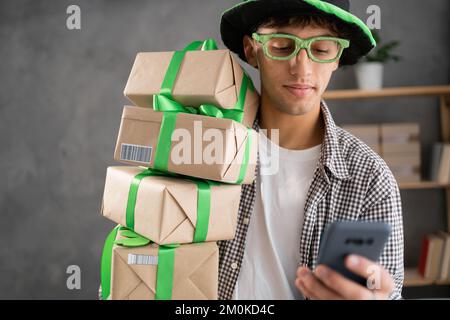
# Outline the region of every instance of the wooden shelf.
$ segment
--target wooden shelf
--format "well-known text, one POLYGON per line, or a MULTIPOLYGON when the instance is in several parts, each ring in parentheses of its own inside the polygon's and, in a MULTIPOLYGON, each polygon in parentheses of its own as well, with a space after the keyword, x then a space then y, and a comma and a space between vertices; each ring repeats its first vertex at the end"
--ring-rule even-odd
POLYGON ((448 280, 436 280, 435 283, 437 285, 450 285, 450 279, 446 279, 448 280))
MULTIPOLYGON (((380 90, 369 91, 367 90, 333 90, 325 92, 323 96, 324 100, 340 100, 363 99, 379 98, 400 97, 409 97, 432 96, 439 97, 440 103, 441 135, 442 142, 450 142, 450 85, 444 85, 442 86, 427 86, 405 87, 400 87, 384 88, 380 90)), ((403 190, 424 189, 435 189, 442 188, 446 190, 447 213, 448 229, 450 232, 450 185, 424 181, 423 182, 413 183, 400 183, 399 188, 403 190)))
MULTIPOLYGON (((325 92, 323 96, 324 100, 341 100, 364 99, 380 99, 394 97, 419 97, 423 96, 428 97, 439 97, 440 101, 441 137, 442 141, 446 142, 450 142, 450 84, 443 86, 430 86, 383 88, 382 90, 371 91, 361 90, 333 90, 325 92)), ((448 229, 450 232, 450 184, 446 184, 430 181, 421 181, 413 183, 399 183, 399 189, 404 190, 437 189, 442 189, 446 190, 447 213, 448 229)), ((436 280, 426 279, 419 275, 417 268, 405 268, 405 274, 404 287, 415 287, 437 285, 450 285, 450 280, 436 280)))
POLYGON ((426 87, 407 87, 385 88, 381 90, 372 91, 362 90, 338 90, 328 91, 324 93, 323 98, 330 100, 356 99, 377 98, 395 97, 410 96, 450 96, 450 86, 428 86, 426 87))
POLYGON ((442 183, 431 181, 421 181, 421 182, 401 183, 399 183, 399 188, 402 190, 425 189, 441 189, 450 188, 450 184, 442 183))
POLYGON ((404 287, 421 286, 433 285, 433 280, 423 278, 418 272, 417 268, 405 268, 404 287))
POLYGON ((423 278, 418 272, 417 268, 405 268, 404 288, 405 287, 421 286, 440 285, 450 285, 450 279, 448 280, 435 280, 423 278))

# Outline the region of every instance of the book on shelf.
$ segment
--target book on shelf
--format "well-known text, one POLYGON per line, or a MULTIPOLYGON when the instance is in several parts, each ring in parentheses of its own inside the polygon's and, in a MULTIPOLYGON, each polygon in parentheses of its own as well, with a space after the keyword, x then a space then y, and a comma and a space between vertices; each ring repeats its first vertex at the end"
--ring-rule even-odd
POLYGON ((441 269, 440 272, 439 276, 439 280, 446 280, 450 279, 450 234, 446 232, 440 232, 438 233, 444 240, 442 255, 441 269))
POLYGON ((436 233, 425 235, 422 241, 422 245, 418 271, 421 276, 427 279, 438 280, 449 280, 450 278, 449 268, 450 258, 450 234, 440 231, 436 233))
POLYGON ((433 145, 430 173, 430 177, 432 181, 436 181, 440 183, 446 184, 450 182, 450 144, 446 143, 437 143, 433 145))

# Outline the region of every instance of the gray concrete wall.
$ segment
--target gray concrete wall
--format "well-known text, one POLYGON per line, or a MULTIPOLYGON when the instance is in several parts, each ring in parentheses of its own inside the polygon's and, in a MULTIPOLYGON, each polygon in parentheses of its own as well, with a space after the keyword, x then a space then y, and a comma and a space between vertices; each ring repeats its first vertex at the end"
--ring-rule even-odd
MULTIPOLYGON (((95 299, 99 280, 99 264, 104 238, 114 224, 101 217, 99 212, 106 168, 114 163, 112 158, 122 107, 128 101, 121 95, 137 51, 166 51, 181 48, 191 40, 212 37, 218 39, 220 13, 238 0, 208 1, 204 0, 130 1, 98 1, 2 0, 0 4, 0 182, 0 214, 2 227, 0 253, 0 298, 46 299, 95 299), (77 3, 81 8, 81 31, 69 31, 66 27, 66 7, 77 3), (66 267, 73 264, 80 266, 82 275, 81 290, 70 291, 66 287, 66 267)), ((368 4, 379 4, 382 9, 382 35, 386 40, 401 39, 403 44, 398 51, 403 57, 402 62, 389 64, 386 73, 386 86, 431 85, 448 84, 450 75, 449 52, 449 2, 444 0, 367 1, 354 1, 353 11, 364 17, 368 4)), ((424 149, 429 150, 431 143, 439 138, 439 123, 436 99, 399 99, 389 103, 381 101, 331 104, 338 124, 404 121, 418 121, 422 126, 424 149)), ((404 192, 407 245, 407 262, 417 264, 418 235, 445 226, 444 198, 440 190, 404 192)), ((331 88, 353 88, 355 84, 352 68, 337 72, 331 88)))

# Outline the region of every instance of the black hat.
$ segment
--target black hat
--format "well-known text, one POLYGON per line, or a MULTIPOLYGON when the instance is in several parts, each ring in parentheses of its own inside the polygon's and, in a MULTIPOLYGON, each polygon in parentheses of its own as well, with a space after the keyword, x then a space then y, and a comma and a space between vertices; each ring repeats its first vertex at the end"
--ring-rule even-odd
POLYGON ((246 35, 251 36, 251 34, 262 22, 271 17, 277 17, 301 15, 317 15, 322 16, 336 22, 339 28, 345 28, 345 33, 350 41, 350 47, 345 49, 340 60, 340 65, 352 65, 358 62, 358 60, 376 46, 376 42, 369 28, 357 17, 349 12, 349 0, 245 0, 240 3, 225 11, 222 15, 220 29, 222 39, 225 45, 232 51, 239 55, 240 58, 246 61, 243 46, 243 37, 246 35))

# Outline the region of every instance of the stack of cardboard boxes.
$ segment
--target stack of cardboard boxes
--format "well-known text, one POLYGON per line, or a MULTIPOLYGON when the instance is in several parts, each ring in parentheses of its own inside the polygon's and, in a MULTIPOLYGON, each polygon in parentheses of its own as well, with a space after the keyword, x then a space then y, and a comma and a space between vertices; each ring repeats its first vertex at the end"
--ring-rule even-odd
POLYGON ((386 163, 390 168, 398 183, 421 182, 421 158, 420 135, 420 129, 418 124, 381 124, 381 140, 382 156, 386 163))
POLYGON ((132 166, 108 167, 101 211, 105 217, 119 224, 108 236, 103 250, 101 271, 102 299, 217 299, 218 281, 218 249, 216 241, 234 239, 242 184, 252 183, 255 178, 258 138, 257 133, 251 128, 260 100, 249 78, 228 50, 205 49, 206 40, 201 50, 194 49, 199 45, 192 44, 180 52, 138 53, 125 89, 125 95, 138 106, 124 106, 114 157, 115 160, 132 166))
POLYGON ((351 125, 343 126, 343 128, 364 142, 384 159, 386 163, 390 168, 398 183, 421 182, 421 157, 420 134, 420 129, 418 124, 410 123, 405 124, 357 125, 351 125))

